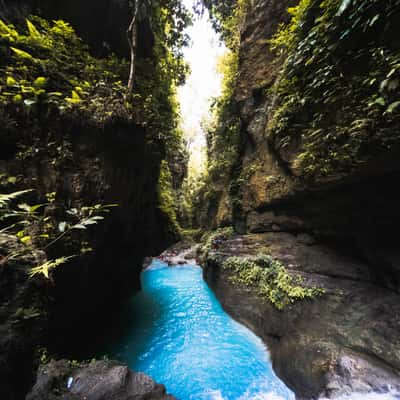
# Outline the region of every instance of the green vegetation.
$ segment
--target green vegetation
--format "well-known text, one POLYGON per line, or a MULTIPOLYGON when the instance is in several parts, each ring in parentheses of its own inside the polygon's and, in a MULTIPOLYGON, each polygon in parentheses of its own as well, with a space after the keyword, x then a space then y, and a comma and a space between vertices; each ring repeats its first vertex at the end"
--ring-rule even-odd
MULTIPOLYGON (((54 196, 51 192, 48 196, 48 203, 32 205, 19 201, 23 196, 32 195, 33 190, 25 190, 6 194, 0 194, 0 233, 6 233, 14 236, 21 243, 21 249, 6 255, 1 264, 19 259, 38 250, 46 251, 64 238, 73 239, 74 232, 87 230, 90 226, 95 225, 104 219, 103 215, 109 212, 114 205, 102 205, 98 204, 94 206, 68 209, 60 208, 55 205, 54 196), (60 220, 56 217, 63 216, 64 218, 60 220)), ((42 264, 26 271, 31 278, 38 275, 42 275, 50 280, 50 272, 60 265, 70 260, 73 256, 64 256, 53 260, 49 260, 42 264)), ((74 250, 78 255, 92 251, 81 232, 74 250)))
POLYGON ((182 49, 188 42, 188 37, 182 32, 191 22, 191 15, 178 0, 167 2, 156 1, 152 5, 151 22, 155 40, 153 51, 154 57, 138 59, 136 69, 136 79, 132 99, 133 113, 135 122, 142 124, 152 133, 150 140, 158 141, 161 139, 165 141, 168 161, 172 158, 175 152, 181 151, 182 143, 182 133, 178 127, 179 119, 179 110, 177 98, 177 86, 184 83, 188 68, 183 59, 182 49))
POLYGON ((399 90, 400 80, 400 56, 395 15, 399 5, 398 0, 390 0, 385 2, 366 0, 359 1, 339 0, 301 0, 297 7, 289 9, 292 19, 288 26, 281 26, 270 44, 284 62, 277 83, 271 90, 271 95, 277 96, 277 107, 269 125, 270 139, 283 162, 288 162, 284 155, 296 148, 297 156, 291 166, 297 175, 314 178, 335 174, 347 173, 361 166, 367 161, 399 146, 400 142, 399 128, 400 104, 399 90))
POLYGON ((216 240, 226 240, 232 237, 235 233, 233 228, 231 227, 226 227, 222 228, 218 228, 217 230, 204 233, 201 239, 202 246, 201 250, 206 256, 211 249, 212 249, 214 244, 216 240))
POLYGON ((234 98, 234 92, 237 79, 238 69, 238 52, 227 52, 220 61, 220 71, 223 76, 221 97, 215 100, 211 110, 213 119, 207 127, 208 174, 209 178, 212 182, 228 178, 239 151, 240 139, 240 121, 236 114, 236 106, 234 98))
POLYGON ((170 226, 169 228, 171 232, 179 233, 180 229, 177 218, 178 203, 176 193, 173 188, 172 183, 172 177, 167 161, 163 160, 161 164, 161 167, 158 185, 159 207, 162 212, 167 216, 170 222, 170 226))
MULTIPOLYGON (((215 28, 222 34, 222 38, 229 50, 221 59, 219 63, 219 71, 223 77, 222 84, 222 95, 214 101, 211 108, 211 118, 204 125, 207 135, 207 168, 199 186, 196 207, 205 207, 212 208, 217 205, 224 188, 229 187, 229 182, 234 182, 238 174, 242 143, 242 137, 241 132, 242 124, 238 114, 237 104, 235 98, 235 93, 238 76, 240 35, 249 3, 247 0, 242 0, 223 4, 219 2, 204 2, 210 10, 213 19, 215 28)), ((230 186, 231 197, 236 198, 235 186, 230 186)))
POLYGON ((153 20, 156 39, 154 49, 155 57, 138 60, 136 79, 133 96, 125 101, 125 83, 128 71, 128 64, 126 60, 112 56, 102 59, 97 59, 90 55, 89 49, 75 33, 72 27, 64 21, 54 21, 50 23, 34 15, 26 21, 26 28, 17 30, 14 26, 0 21, 0 103, 3 116, 12 125, 11 121, 16 119, 20 120, 23 114, 27 119, 53 117, 57 115, 74 115, 81 120, 87 119, 102 124, 113 118, 120 117, 130 119, 149 128, 154 134, 155 139, 167 138, 172 146, 176 145, 180 138, 177 128, 178 114, 176 96, 176 85, 184 81, 187 68, 182 59, 181 46, 185 44, 185 37, 180 31, 190 22, 189 15, 183 8, 176 5, 162 6, 155 2, 153 20))
POLYGON ((30 122, 60 115, 85 113, 81 118, 88 118, 100 124, 104 123, 107 119, 122 115, 127 115, 123 98, 124 88, 122 81, 128 63, 113 56, 103 59, 96 59, 90 55, 88 47, 79 39, 70 25, 63 21, 54 21, 50 23, 40 17, 32 16, 26 22, 26 27, 17 30, 15 26, 6 24, 0 19, 0 102, 2 118, 10 121, 23 119, 30 122))
POLYGON ((261 300, 270 302, 277 310, 282 310, 287 306, 297 301, 305 299, 311 299, 324 293, 324 290, 319 288, 309 288, 301 286, 301 279, 292 277, 286 270, 282 263, 268 255, 258 255, 255 259, 236 257, 231 257, 225 260, 223 264, 223 268, 230 270, 232 274, 229 279, 231 283, 245 287, 248 291, 256 294, 261 300))
MULTIPOLYGON (((0 20, 0 120, 3 130, 0 140, 0 148, 5 159, 15 157, 21 161, 49 160, 57 172, 72 166, 80 168, 80 161, 75 158, 76 137, 86 128, 102 128, 114 122, 131 123, 133 135, 139 125, 145 130, 147 143, 164 157, 160 179, 159 192, 170 194, 170 173, 165 167, 183 148, 182 132, 178 129, 179 113, 176 91, 178 85, 184 82, 187 68, 183 60, 182 48, 189 41, 183 30, 191 21, 189 13, 178 0, 167 2, 156 1, 146 4, 141 12, 147 18, 153 32, 148 35, 155 41, 149 45, 148 55, 136 57, 136 71, 133 91, 130 96, 126 96, 126 83, 128 79, 129 65, 127 59, 119 59, 112 54, 102 59, 92 56, 88 47, 76 34, 72 26, 63 21, 48 21, 32 15, 21 25, 7 24, 0 20)), ((166 199, 167 195, 160 195, 160 209, 172 218, 171 225, 177 230, 176 218, 166 199)), ((24 182, 18 177, 18 187, 35 187, 36 182, 31 182, 27 176, 24 182)))
POLYGON ((249 0, 227 0, 223 1, 219 0, 202 0, 203 5, 208 9, 213 26, 216 31, 221 34, 222 40, 227 43, 227 46, 232 50, 238 48, 238 42, 240 39, 240 25, 244 18, 245 10, 249 3, 249 0))

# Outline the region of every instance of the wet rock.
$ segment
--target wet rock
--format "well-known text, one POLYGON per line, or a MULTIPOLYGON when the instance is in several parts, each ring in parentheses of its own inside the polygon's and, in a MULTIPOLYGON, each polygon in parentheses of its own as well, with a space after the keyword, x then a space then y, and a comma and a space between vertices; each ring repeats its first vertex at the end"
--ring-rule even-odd
POLYGON ((315 244, 315 239, 312 235, 305 233, 301 233, 297 235, 297 241, 300 243, 308 245, 312 245, 315 244))
POLYGON ((304 229, 304 223, 301 219, 294 217, 286 215, 278 215, 272 211, 271 211, 261 213, 257 212, 250 212, 247 217, 247 228, 249 232, 254 233, 261 232, 280 231, 278 230, 287 231, 291 231, 295 230, 304 229))
POLYGON ((326 396, 333 392, 334 393, 348 395, 354 392, 369 392, 384 393, 395 389, 399 390, 399 378, 383 364, 380 363, 379 360, 372 360, 367 357, 363 358, 356 354, 350 353, 345 353, 339 359, 335 367, 330 374, 329 378, 329 382, 326 387, 326 396))
POLYGON ((38 372, 37 381, 31 392, 26 398, 26 400, 79 400, 83 399, 92 400, 174 400, 174 397, 166 394, 165 387, 156 383, 149 377, 142 373, 134 373, 125 366, 113 361, 96 361, 82 366, 78 368, 72 367, 70 362, 66 360, 53 361, 46 365, 41 366, 38 372))
POLYGON ((280 232, 245 235, 226 240, 217 250, 212 250, 205 261, 204 276, 226 310, 231 316, 251 329, 268 344, 274 368, 279 377, 296 393, 298 399, 305 400, 331 398, 354 392, 369 393, 374 392, 385 393, 392 389, 400 391, 400 343, 398 339, 400 328, 400 297, 397 293, 379 285, 368 265, 355 258, 330 247, 311 242, 312 237, 280 232), (285 265, 289 274, 301 278, 303 285, 324 288, 325 294, 312 300, 298 301, 280 311, 244 287, 231 284, 231 270, 222 268, 223 261, 230 256, 253 257, 261 253, 268 253, 285 265))

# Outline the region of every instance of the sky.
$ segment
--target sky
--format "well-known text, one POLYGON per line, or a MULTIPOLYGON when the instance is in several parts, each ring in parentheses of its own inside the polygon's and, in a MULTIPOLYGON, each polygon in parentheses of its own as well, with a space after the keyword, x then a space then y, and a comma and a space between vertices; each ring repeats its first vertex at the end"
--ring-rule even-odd
MULTIPOLYGON (((183 50, 185 59, 189 64, 191 68, 191 74, 187 77, 186 84, 178 89, 178 97, 181 106, 182 126, 187 138, 191 139, 189 148, 190 154, 189 169, 191 165, 196 169, 201 168, 205 160, 204 156, 206 143, 205 139, 205 135, 201 128, 201 122, 208 112, 211 98, 219 96, 221 88, 221 76, 217 71, 217 63, 219 58, 226 50, 219 40, 218 36, 213 29, 209 20, 207 10, 205 10, 203 17, 195 17, 193 25, 186 30, 191 39, 191 46, 183 50)), ((193 0, 182 0, 186 7, 192 9, 193 0)))

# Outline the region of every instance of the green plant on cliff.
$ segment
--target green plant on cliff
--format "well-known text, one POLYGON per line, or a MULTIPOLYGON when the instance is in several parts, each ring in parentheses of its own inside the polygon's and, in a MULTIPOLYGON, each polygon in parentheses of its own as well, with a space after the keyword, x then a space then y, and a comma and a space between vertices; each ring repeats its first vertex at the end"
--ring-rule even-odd
POLYGON ((244 287, 249 291, 256 294, 261 300, 270 302, 276 309, 282 310, 287 306, 301 300, 314 298, 324 293, 324 289, 313 287, 305 287, 301 285, 301 279, 293 276, 289 274, 283 264, 269 255, 259 255, 255 258, 230 257, 223 262, 223 268, 231 271, 229 279, 231 283, 244 287))
POLYGON ((350 1, 346 0, 301 0, 297 7, 289 9, 292 19, 288 26, 281 26, 270 44, 283 62, 279 77, 270 94, 275 98, 275 110, 268 127, 270 140, 282 162, 287 164, 296 175, 313 178, 336 174, 347 173, 362 166, 368 160, 391 151, 400 145, 400 96, 400 56, 396 18, 399 0, 390 0, 383 3, 375 0, 350 1), (285 156, 288 152, 297 155, 293 163, 285 156))
MULTIPOLYGON (((33 190, 25 190, 0 195, 0 233, 6 233, 14 236, 23 245, 21 250, 6 255, 2 263, 3 267, 9 261, 18 259, 35 250, 47 251, 57 243, 67 237, 71 241, 73 232, 88 230, 90 226, 95 225, 104 219, 104 214, 108 213, 115 204, 105 205, 97 204, 93 206, 86 206, 79 209, 74 208, 66 210, 56 210, 52 193, 48 196, 49 202, 35 205, 20 202, 20 199, 27 195, 32 194, 33 190), (66 211, 63 219, 57 219, 56 215, 60 216, 62 211, 66 211)), ((47 261, 42 264, 31 269, 28 273, 29 277, 33 277, 37 275, 43 275, 49 280, 50 272, 60 265, 65 263, 75 256, 63 256, 56 259, 47 261)), ((80 253, 84 253, 89 250, 82 251, 82 246, 85 244, 84 238, 80 237, 77 242, 82 245, 77 247, 81 249, 80 253)))
MULTIPOLYGON (((165 3, 156 1, 148 5, 155 41, 151 56, 137 58, 137 71, 133 95, 125 99, 125 82, 128 72, 128 62, 124 59, 118 59, 112 55, 102 59, 91 56, 89 49, 77 35, 69 24, 63 21, 49 22, 34 15, 26 19, 26 26, 17 28, 0 20, 0 108, 5 115, 0 117, 5 120, 21 122, 25 119, 29 125, 41 123, 48 118, 55 118, 60 115, 78 120, 102 125, 115 118, 133 119, 136 123, 145 126, 149 132, 149 140, 165 140, 168 152, 181 143, 181 134, 177 128, 179 116, 176 89, 177 85, 183 82, 188 68, 183 59, 182 48, 189 41, 183 31, 190 22, 190 15, 179 1, 165 3)), ((8 126, 13 127, 11 121, 8 126)))
POLYGON ((51 114, 80 113, 84 112, 89 119, 99 124, 116 115, 127 115, 123 97, 123 86, 121 80, 128 63, 113 56, 103 59, 97 59, 90 55, 88 48, 75 33, 72 27, 64 21, 55 21, 51 23, 39 17, 33 16, 26 20, 26 26, 18 29, 14 26, 0 21, 0 105, 12 118, 21 119, 24 114, 26 119, 45 118, 51 114))
POLYGON ((234 229, 231 227, 225 227, 223 228, 219 228, 213 231, 206 232, 202 235, 201 240, 202 246, 200 251, 206 255, 214 248, 216 241, 224 241, 230 238, 234 235, 234 229))
POLYGON ((221 58, 219 64, 219 71, 222 76, 222 92, 220 97, 215 99, 211 107, 211 118, 204 125, 207 137, 207 169, 198 193, 198 207, 210 209, 218 209, 218 203, 224 190, 228 187, 232 198, 234 208, 237 201, 235 187, 235 183, 240 163, 242 139, 241 134, 242 123, 238 115, 237 104, 235 96, 239 67, 239 52, 241 32, 250 2, 246 0, 225 3, 217 1, 208 1, 204 3, 210 10, 214 25, 221 34, 222 38, 229 50, 221 58))
MULTIPOLYGON (((202 0, 197 3, 200 3, 208 9, 213 26, 216 31, 221 34, 221 38, 231 50, 238 49, 238 45, 240 40, 240 35, 241 25, 244 21, 248 7, 250 6, 250 0, 202 0)), ((197 7, 201 10, 201 7, 197 7)))
POLYGON ((191 15, 181 2, 177 0, 167 2, 155 1, 151 3, 152 11, 151 23, 155 39, 152 57, 138 59, 136 67, 137 71, 132 99, 132 110, 135 120, 153 132, 149 140, 164 140, 166 144, 167 157, 177 151, 182 143, 182 133, 178 127, 179 123, 179 108, 177 98, 177 87, 184 83, 188 71, 188 67, 183 58, 183 47, 188 44, 189 39, 185 32, 185 28, 191 23, 191 15))
POLYGON ((76 150, 74 138, 82 131, 81 124, 100 128, 113 121, 135 122, 131 125, 133 131, 138 124, 146 130, 146 140, 160 151, 165 152, 165 157, 169 162, 182 146, 182 133, 178 128, 179 112, 176 94, 177 86, 184 81, 187 67, 183 59, 182 47, 189 41, 183 29, 190 23, 190 15, 179 0, 169 2, 155 1, 144 4, 143 18, 148 18, 152 31, 149 35, 155 41, 146 48, 147 55, 136 57, 137 66, 132 96, 126 97, 125 83, 127 79, 128 62, 111 55, 101 59, 93 57, 88 48, 69 24, 63 21, 50 22, 35 16, 28 17, 25 24, 16 26, 0 21, 0 119, 5 131, 0 140, 0 147, 5 142, 13 152, 17 151, 18 160, 30 161, 48 159, 57 172, 67 167, 79 167, 80 160, 73 156, 76 150))
POLYGON ((172 183, 172 177, 167 161, 163 160, 161 164, 161 168, 160 173, 158 184, 158 188, 159 208, 168 219, 170 224, 169 228, 171 232, 178 233, 180 229, 177 219, 177 211, 178 207, 176 194, 173 188, 172 183))
POLYGON ((223 77, 222 84, 222 93, 220 98, 216 99, 211 109, 213 119, 207 128, 208 169, 208 173, 212 181, 221 178, 226 178, 230 176, 230 171, 238 153, 238 147, 240 143, 240 121, 235 114, 236 106, 235 108, 234 93, 238 71, 238 52, 227 52, 220 61, 219 68, 223 77))

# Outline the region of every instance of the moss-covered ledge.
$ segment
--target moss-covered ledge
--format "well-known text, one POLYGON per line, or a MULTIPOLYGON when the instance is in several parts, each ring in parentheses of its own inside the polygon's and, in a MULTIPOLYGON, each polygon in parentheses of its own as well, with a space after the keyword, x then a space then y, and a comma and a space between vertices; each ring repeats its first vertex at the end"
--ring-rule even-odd
POLYGON ((400 350, 397 331, 400 327, 400 320, 396 316, 400 310, 398 294, 376 285, 367 265, 352 257, 311 239, 305 233, 295 234, 280 232, 270 232, 261 234, 235 235, 221 242, 207 253, 203 262, 205 279, 214 292, 224 308, 231 316, 248 327, 265 341, 270 351, 275 373, 302 399, 323 398, 356 392, 387 392, 390 386, 400 389, 400 350), (271 302, 268 296, 272 294, 279 295, 271 302))

